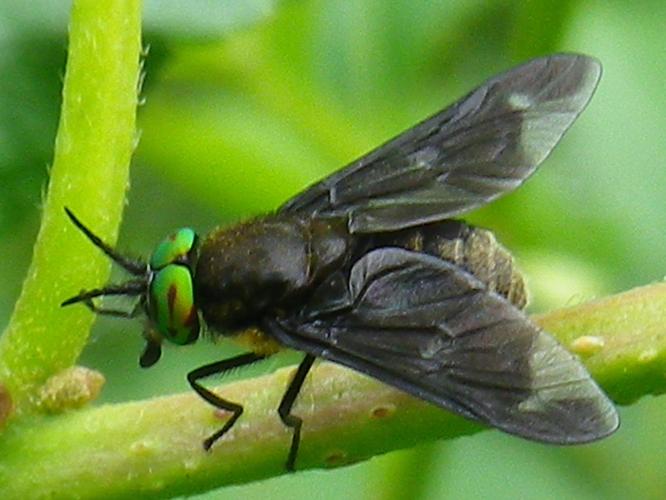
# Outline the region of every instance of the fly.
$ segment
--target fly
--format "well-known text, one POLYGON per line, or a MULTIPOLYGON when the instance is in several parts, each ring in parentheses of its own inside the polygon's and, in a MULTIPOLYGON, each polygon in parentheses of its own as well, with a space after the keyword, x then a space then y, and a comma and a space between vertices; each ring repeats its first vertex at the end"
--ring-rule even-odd
POLYGON ((62 304, 82 303, 97 314, 130 317, 142 314, 149 318, 140 365, 147 368, 159 360, 162 340, 181 345, 195 342, 204 326, 215 336, 252 336, 251 352, 196 368, 186 376, 193 389, 207 402, 232 414, 225 425, 202 443, 207 450, 234 425, 243 412, 243 405, 222 398, 199 383, 203 378, 258 362, 285 346, 305 353, 276 411, 293 434, 285 468, 294 471, 303 421, 291 411, 303 383, 317 357, 352 368, 459 415, 527 439, 556 444, 588 443, 616 431, 620 421, 613 405, 577 359, 531 321, 522 310, 526 303, 525 285, 508 251, 486 230, 452 219, 519 187, 545 159, 589 101, 601 76, 600 62, 584 55, 562 54, 535 59, 487 81, 465 97, 287 201, 276 212, 230 227, 218 228, 200 240, 192 229, 183 228, 164 238, 146 263, 126 258, 97 237, 67 209, 69 217, 91 242, 134 277, 125 282, 82 292, 62 304), (136 297, 136 305, 130 312, 102 307, 94 299, 111 295, 136 297))

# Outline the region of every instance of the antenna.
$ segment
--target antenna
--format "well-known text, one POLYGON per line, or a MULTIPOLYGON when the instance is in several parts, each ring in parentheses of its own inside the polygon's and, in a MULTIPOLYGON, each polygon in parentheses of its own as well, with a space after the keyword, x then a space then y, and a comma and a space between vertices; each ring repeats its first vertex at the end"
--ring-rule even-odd
MULTIPOLYGON (((69 208, 65 207, 64 210, 74 225, 97 247, 116 263, 130 273, 136 276, 140 276, 145 274, 147 270, 147 265, 141 262, 133 260, 121 255, 117 251, 107 244, 97 236, 80 221, 72 212, 69 208)), ((103 295, 104 293, 98 294, 103 295)))

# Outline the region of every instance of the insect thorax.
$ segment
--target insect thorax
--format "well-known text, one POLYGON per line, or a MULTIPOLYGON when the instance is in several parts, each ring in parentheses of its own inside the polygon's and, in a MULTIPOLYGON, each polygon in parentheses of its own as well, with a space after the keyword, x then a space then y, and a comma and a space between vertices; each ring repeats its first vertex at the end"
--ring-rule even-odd
POLYGON ((267 314, 274 316, 299 305, 314 284, 331 271, 345 256, 348 249, 347 234, 344 225, 315 219, 303 220, 293 217, 266 216, 232 227, 215 230, 203 240, 200 249, 195 278, 198 305, 208 325, 217 331, 229 333, 257 325, 257 320, 267 314))

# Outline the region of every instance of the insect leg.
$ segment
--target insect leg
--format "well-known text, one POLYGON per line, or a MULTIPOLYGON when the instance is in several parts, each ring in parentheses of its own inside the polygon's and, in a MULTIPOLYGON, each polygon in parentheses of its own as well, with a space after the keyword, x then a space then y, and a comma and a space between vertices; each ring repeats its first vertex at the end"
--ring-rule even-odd
POLYGON ((84 305, 95 314, 102 315, 117 317, 128 318, 135 318, 142 310, 141 303, 139 302, 130 310, 128 311, 117 309, 104 308, 96 305, 91 298, 83 301, 84 305))
POLYGON ((77 295, 68 299, 61 303, 61 307, 65 307, 77 303, 86 302, 98 297, 109 296, 139 296, 145 294, 147 286, 144 281, 137 280, 119 284, 112 284, 102 288, 82 291, 77 295))
POLYGON ((301 362, 282 399, 278 408, 278 412, 283 423, 288 427, 293 429, 292 441, 286 465, 286 469, 291 472, 295 470, 294 468, 300 442, 302 419, 295 415, 291 414, 291 410, 305 379, 315 360, 315 356, 307 354, 301 362))
POLYGON ((216 441, 226 433, 234 424, 243 412, 243 406, 226 400, 220 397, 213 392, 201 385, 198 381, 204 378, 217 374, 222 374, 234 369, 252 364, 265 358, 266 356, 253 353, 247 353, 231 358, 202 366, 188 373, 187 379, 193 390, 201 397, 209 403, 217 408, 232 412, 233 414, 221 429, 204 440, 203 445, 204 449, 208 451, 216 441))

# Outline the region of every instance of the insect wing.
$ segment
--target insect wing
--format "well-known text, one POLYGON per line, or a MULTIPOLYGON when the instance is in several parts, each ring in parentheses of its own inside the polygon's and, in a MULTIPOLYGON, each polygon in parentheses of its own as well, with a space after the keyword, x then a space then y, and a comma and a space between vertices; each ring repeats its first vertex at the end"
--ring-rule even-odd
POLYGON ((583 55, 561 54, 536 59, 489 80, 458 102, 436 114, 298 195, 280 208, 282 212, 327 216, 347 216, 352 234, 393 230, 449 218, 483 205, 520 186, 548 155, 591 98, 601 74, 601 66, 597 60, 583 55))
POLYGON ((579 361, 505 299, 489 291, 476 278, 452 264, 434 257, 395 248, 385 248, 369 252, 353 266, 347 284, 347 298, 343 301, 338 278, 323 286, 331 297, 329 308, 320 293, 316 307, 307 307, 297 315, 286 319, 272 320, 267 329, 286 345, 350 367, 459 414, 529 439, 560 444, 580 443, 596 440, 613 432, 619 424, 616 410, 579 361))

